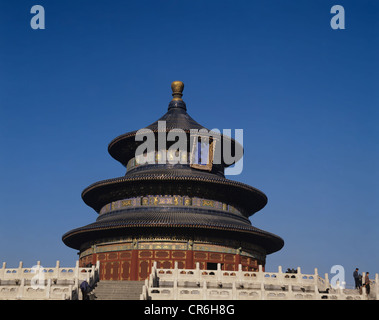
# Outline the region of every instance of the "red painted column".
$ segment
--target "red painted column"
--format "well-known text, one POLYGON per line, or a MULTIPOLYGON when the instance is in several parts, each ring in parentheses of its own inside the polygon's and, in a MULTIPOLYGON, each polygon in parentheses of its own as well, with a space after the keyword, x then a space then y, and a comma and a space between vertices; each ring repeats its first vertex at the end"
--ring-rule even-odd
POLYGON ((96 265, 97 259, 96 247, 95 245, 91 248, 93 248, 92 259, 91 261, 92 265, 96 265))
POLYGON ((134 249, 136 250, 132 250, 131 255, 132 255, 131 258, 130 277, 130 280, 134 281, 138 280, 138 250, 134 249))
POLYGON ((131 253, 131 261, 130 276, 130 280, 134 281, 139 280, 138 271, 139 266, 138 249, 138 243, 137 239, 134 239, 133 242, 133 249, 131 253))
POLYGON ((238 271, 239 264, 241 264, 241 257, 239 253, 238 252, 235 256, 235 271, 238 271))
POLYGON ((186 253, 186 269, 193 269, 195 268, 194 263, 194 257, 193 252, 192 250, 188 250, 186 253))
POLYGON ((193 245, 193 241, 191 239, 188 243, 188 248, 186 252, 186 269, 193 269, 195 268, 194 261, 193 245))
POLYGON ((236 250, 235 261, 235 271, 238 271, 239 265, 240 263, 241 265, 241 257, 240 255, 241 251, 241 247, 240 247, 236 250))

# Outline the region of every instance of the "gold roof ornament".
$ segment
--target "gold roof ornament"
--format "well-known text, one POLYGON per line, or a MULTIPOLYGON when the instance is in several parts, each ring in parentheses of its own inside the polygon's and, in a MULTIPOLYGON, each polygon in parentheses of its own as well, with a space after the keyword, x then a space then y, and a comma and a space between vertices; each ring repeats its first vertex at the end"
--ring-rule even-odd
POLYGON ((173 99, 171 100, 176 101, 183 101, 182 98, 183 94, 182 94, 184 87, 184 83, 181 81, 173 81, 171 85, 171 86, 173 93, 172 92, 173 99))

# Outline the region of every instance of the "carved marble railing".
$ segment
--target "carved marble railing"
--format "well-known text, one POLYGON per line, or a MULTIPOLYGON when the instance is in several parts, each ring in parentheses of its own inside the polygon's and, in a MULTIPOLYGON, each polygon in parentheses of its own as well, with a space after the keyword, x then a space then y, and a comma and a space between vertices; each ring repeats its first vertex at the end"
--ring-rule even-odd
POLYGON ((81 292, 79 289, 80 284, 85 280, 92 286, 99 280, 99 262, 95 265, 89 268, 80 268, 78 260, 75 267, 60 267, 60 262, 57 261, 56 266, 51 268, 42 267, 39 260, 36 265, 31 268, 24 268, 21 261, 18 268, 6 268, 5 261, 0 269, 0 300, 42 300, 75 300, 81 298, 81 292))
MULTIPOLYGON (((177 265, 172 269, 157 269, 155 262, 150 277, 146 279, 140 299, 145 300, 262 300, 273 300, 277 299, 286 300, 317 300, 321 299, 342 300, 364 300, 368 298, 364 288, 362 294, 357 290, 344 289, 338 285, 333 288, 328 279, 328 274, 325 274, 325 278, 320 277, 316 268, 313 274, 302 274, 300 268, 297 268, 297 273, 283 273, 280 265, 277 272, 264 272, 261 265, 258 271, 251 272, 243 271, 241 264, 238 271, 222 271, 219 263, 217 270, 200 270, 198 263, 195 269, 178 269, 177 265)), ((379 297, 378 286, 378 273, 372 284, 372 291, 371 298, 379 297)))

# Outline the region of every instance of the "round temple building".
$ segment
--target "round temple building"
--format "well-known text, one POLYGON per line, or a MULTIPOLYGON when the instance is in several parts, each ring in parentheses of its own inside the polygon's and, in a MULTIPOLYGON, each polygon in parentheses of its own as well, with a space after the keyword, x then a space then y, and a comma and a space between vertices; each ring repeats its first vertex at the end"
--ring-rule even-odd
POLYGON ((201 269, 216 269, 218 262, 223 270, 238 270, 238 264, 242 265, 243 270, 257 270, 259 265, 265 265, 266 256, 281 249, 285 243, 280 237, 252 226, 249 217, 264 207, 268 201, 266 195, 259 190, 248 185, 224 178, 225 169, 232 164, 224 160, 223 155, 226 149, 232 149, 235 162, 242 158, 243 148, 236 140, 205 128, 189 116, 186 105, 182 99, 183 83, 179 81, 172 82, 173 98, 169 104, 167 112, 159 120, 140 130, 126 133, 112 140, 108 147, 109 154, 127 168, 126 174, 120 177, 97 182, 86 188, 82 193, 83 201, 98 213, 96 221, 88 225, 74 229, 63 235, 62 239, 66 245, 79 251, 79 263, 84 266, 100 261, 100 280, 142 280, 147 278, 155 260, 158 267, 173 268, 176 261, 179 268, 194 268, 197 262, 201 269))

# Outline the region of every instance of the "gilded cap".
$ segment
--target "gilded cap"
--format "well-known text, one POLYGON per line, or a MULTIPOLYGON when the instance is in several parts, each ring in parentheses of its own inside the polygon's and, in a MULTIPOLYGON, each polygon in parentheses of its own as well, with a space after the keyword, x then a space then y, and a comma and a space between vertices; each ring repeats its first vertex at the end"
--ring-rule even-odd
POLYGON ((173 94, 172 92, 173 99, 171 100, 178 101, 182 101, 182 94, 184 87, 184 83, 181 81, 173 81, 171 85, 172 90, 173 94))

